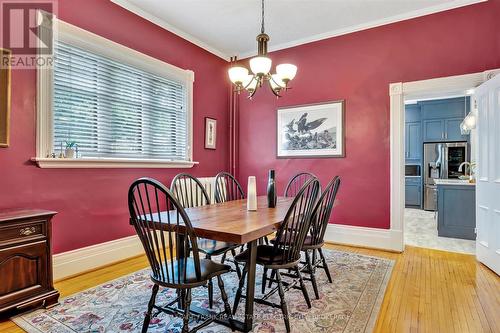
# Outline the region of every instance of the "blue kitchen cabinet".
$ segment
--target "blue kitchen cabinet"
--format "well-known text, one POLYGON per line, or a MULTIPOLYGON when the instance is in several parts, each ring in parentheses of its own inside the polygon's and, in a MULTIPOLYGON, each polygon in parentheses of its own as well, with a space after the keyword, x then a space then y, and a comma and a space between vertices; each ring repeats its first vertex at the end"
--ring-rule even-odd
POLYGON ((421 109, 419 105, 417 104, 408 104, 410 105, 405 105, 405 122, 419 122, 421 119, 421 109))
POLYGON ((405 177, 405 206, 412 208, 421 208, 422 198, 422 188, 421 177, 405 177))
POLYGON ((425 101, 419 102, 422 112, 422 119, 440 119, 459 118, 463 119, 468 112, 470 108, 470 97, 457 97, 459 98, 454 98, 435 100, 425 101))
POLYGON ((452 185, 437 185, 438 197, 438 236, 443 237, 448 237, 472 240, 476 239, 475 229, 476 225, 475 186, 471 185, 452 185))
POLYGON ((443 141, 445 140, 444 135, 444 120, 442 119, 435 119, 431 120, 424 120, 423 123, 423 142, 443 141))
POLYGON ((467 141, 468 137, 461 134, 460 125, 464 118, 453 118, 449 119, 441 119, 423 120, 423 142, 458 141, 467 141))
POLYGON ((440 100, 428 101, 420 102, 422 113, 422 124, 423 142, 438 142, 461 141, 467 141, 469 137, 461 135, 460 125, 463 120, 470 109, 470 97, 461 97, 459 98, 455 98, 440 100))
POLYGON ((405 159, 407 164, 420 164, 422 156, 422 139, 421 116, 421 107, 417 104, 410 104, 405 106, 405 159))
POLYGON ((460 125, 463 120, 463 118, 456 118, 454 119, 446 119, 444 124, 445 128, 445 138, 449 141, 465 141, 469 138, 466 138, 468 137, 461 134, 460 125))
POLYGON ((421 126, 421 122, 411 122, 405 124, 405 144, 406 158, 407 162, 419 162, 422 157, 422 149, 421 126))

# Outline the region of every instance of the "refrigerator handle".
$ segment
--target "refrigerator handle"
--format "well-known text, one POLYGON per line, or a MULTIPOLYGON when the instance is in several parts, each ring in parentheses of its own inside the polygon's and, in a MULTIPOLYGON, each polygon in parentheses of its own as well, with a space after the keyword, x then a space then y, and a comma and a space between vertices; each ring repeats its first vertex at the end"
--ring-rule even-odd
POLYGON ((440 178, 445 179, 449 178, 448 177, 448 147, 445 145, 443 145, 442 150, 442 162, 441 173, 440 178))

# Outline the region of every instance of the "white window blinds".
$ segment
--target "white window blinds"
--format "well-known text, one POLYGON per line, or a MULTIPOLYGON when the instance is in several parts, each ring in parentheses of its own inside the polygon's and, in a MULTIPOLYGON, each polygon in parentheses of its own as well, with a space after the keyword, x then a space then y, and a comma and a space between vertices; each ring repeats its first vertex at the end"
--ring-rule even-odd
POLYGON ((57 41, 55 51, 56 58, 54 67, 53 88, 53 151, 58 152, 61 146, 65 148, 66 140, 75 142, 82 157, 138 158, 185 161, 189 159, 188 144, 188 122, 186 85, 110 59, 63 42, 57 41))

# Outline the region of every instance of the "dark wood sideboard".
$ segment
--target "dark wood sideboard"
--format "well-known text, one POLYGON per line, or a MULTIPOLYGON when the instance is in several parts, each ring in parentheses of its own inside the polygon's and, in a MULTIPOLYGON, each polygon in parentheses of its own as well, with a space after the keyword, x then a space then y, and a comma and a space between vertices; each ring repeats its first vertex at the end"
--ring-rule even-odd
POLYGON ((0 317, 9 316, 28 309, 42 306, 48 307, 58 304, 59 292, 53 288, 51 237, 51 219, 57 212, 41 210, 12 210, 10 211, 0 211, 0 317))

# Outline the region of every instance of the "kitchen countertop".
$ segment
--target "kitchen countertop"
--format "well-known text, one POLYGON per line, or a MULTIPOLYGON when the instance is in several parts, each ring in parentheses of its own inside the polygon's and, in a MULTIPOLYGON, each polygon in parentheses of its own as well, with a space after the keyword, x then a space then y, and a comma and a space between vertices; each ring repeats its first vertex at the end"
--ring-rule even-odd
POLYGON ((437 185, 441 185, 462 186, 473 186, 477 185, 475 183, 471 183, 467 180, 453 179, 434 179, 434 183, 437 185))

